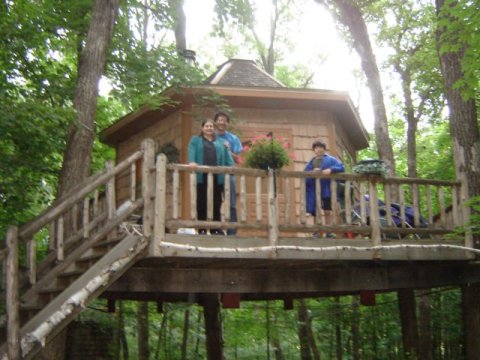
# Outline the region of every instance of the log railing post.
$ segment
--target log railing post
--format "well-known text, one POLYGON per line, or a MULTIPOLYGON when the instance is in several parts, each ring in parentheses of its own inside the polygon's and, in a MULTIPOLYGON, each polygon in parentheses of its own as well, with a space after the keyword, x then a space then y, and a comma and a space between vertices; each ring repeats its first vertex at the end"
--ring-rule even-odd
MULTIPOLYGON (((106 191, 107 213, 107 221, 111 220, 115 217, 116 211, 115 185, 115 176, 112 176, 108 181, 106 185, 106 191)), ((113 161, 109 160, 106 164, 106 168, 108 172, 112 172, 114 167, 113 161)), ((114 239, 117 235, 116 228, 108 235, 108 239, 114 239)))
POLYGON ((368 180, 369 186, 369 194, 370 220, 371 232, 372 246, 379 246, 381 243, 381 235, 380 222, 378 201, 378 197, 376 185, 376 180, 371 178, 368 180))
POLYGON ((11 226, 7 232, 6 275, 6 299, 7 321, 7 344, 8 359, 20 359, 19 323, 19 302, 18 273, 19 269, 18 262, 18 228, 15 226, 11 226))
POLYGON ((156 167, 155 206, 154 235, 154 241, 151 242, 150 247, 150 255, 155 256, 159 256, 161 253, 161 242, 165 240, 166 209, 167 203, 166 195, 167 177, 167 158, 165 154, 160 154, 157 156, 156 167))
POLYGON ((269 210, 268 214, 269 218, 269 242, 271 246, 277 246, 278 242, 279 223, 278 222, 278 198, 276 193, 275 174, 273 169, 270 169, 268 173, 268 202, 269 210))
POLYGON ((145 237, 149 238, 152 236, 153 228, 153 222, 154 204, 153 200, 155 192, 154 186, 155 184, 155 173, 153 172, 155 168, 155 142, 151 139, 145 139, 142 143, 143 160, 142 169, 142 196, 144 200, 143 219, 143 233, 145 237))

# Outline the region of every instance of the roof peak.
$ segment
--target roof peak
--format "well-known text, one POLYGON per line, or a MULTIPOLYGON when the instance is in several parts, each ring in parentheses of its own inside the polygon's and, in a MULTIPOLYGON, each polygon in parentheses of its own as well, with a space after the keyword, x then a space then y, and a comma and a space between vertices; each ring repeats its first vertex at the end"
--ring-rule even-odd
POLYGON ((282 83, 264 70, 259 67, 254 60, 248 59, 232 58, 217 67, 217 69, 211 76, 206 79, 205 84, 212 85, 236 86, 249 87, 285 87, 282 83))

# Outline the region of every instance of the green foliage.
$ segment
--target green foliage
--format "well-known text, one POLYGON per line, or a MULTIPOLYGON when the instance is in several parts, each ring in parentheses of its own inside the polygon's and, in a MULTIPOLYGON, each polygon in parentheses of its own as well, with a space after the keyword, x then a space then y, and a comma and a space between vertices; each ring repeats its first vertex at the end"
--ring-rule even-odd
POLYGON ((275 138, 268 136, 255 136, 244 149, 244 165, 247 167, 266 170, 270 168, 273 169, 280 169, 290 163, 290 158, 287 150, 289 146, 288 142, 282 138, 275 138))
POLYGON ((479 93, 480 71, 480 34, 478 27, 480 20, 480 13, 478 10, 480 5, 478 0, 464 1, 446 0, 440 12, 440 17, 438 22, 438 26, 442 31, 442 36, 440 40, 440 53, 460 51, 463 56, 462 65, 463 77, 457 82, 456 86, 462 90, 462 95, 467 99, 478 97, 479 93))

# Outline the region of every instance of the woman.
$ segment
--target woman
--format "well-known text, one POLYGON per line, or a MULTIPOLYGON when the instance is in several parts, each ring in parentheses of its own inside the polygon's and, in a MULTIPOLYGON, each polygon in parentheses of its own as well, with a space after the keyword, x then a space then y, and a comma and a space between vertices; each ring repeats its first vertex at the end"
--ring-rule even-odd
MULTIPOLYGON (((215 133, 214 121, 210 119, 202 122, 200 135, 193 136, 189 144, 189 164, 192 166, 202 165, 209 166, 233 166, 234 162, 229 149, 224 144, 224 142, 217 139, 215 133)), ((207 220, 207 173, 197 173, 197 220, 207 220)), ((224 188, 224 174, 214 174, 213 195, 213 221, 221 221, 220 210, 222 199, 222 195, 224 188)), ((221 230, 217 229, 212 229, 211 234, 222 234, 221 230)), ((199 229, 199 233, 206 234, 206 229, 199 229)))

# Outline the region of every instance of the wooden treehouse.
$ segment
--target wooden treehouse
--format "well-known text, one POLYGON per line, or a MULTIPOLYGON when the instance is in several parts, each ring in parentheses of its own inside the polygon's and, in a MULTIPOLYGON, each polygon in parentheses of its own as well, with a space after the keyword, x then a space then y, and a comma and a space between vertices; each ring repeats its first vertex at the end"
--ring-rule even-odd
MULTIPOLYGON (((119 299, 165 302, 196 302, 211 309, 219 306, 218 298, 227 306, 238 305, 241 301, 279 299, 291 306, 293 299, 425 288, 480 282, 480 270, 471 236, 452 235, 454 228, 467 222, 469 211, 464 206, 465 192, 460 182, 358 175, 350 172, 330 176, 314 175, 301 171, 311 155, 311 141, 323 138, 333 154, 348 164, 356 163, 355 152, 368 144, 367 135, 346 94, 327 91, 287 89, 248 61, 232 60, 221 66, 203 87, 168 94, 176 103, 155 109, 146 107, 121 119, 103 132, 103 140, 117 149, 117 164, 109 163, 104 171, 87 179, 28 224, 9 228, 4 250, 5 300, 7 311, 2 359, 30 358, 81 312, 96 297, 107 298, 109 305, 119 299), (187 141, 199 130, 195 116, 213 115, 213 106, 199 106, 199 98, 219 94, 225 98, 238 120, 236 125, 242 141, 255 134, 269 131, 288 138, 297 158, 289 168, 276 172, 233 167, 199 167, 195 170, 208 173, 209 188, 215 172, 236 176, 238 223, 229 223, 229 181, 226 181, 223 221, 197 221, 195 209, 196 175, 186 164, 187 141), (333 190, 333 222, 327 225, 320 210, 315 220, 305 214, 305 179, 309 177, 344 180, 343 203, 337 202, 337 192, 333 190), (238 230, 237 236, 197 235, 192 228, 227 228, 235 226, 238 230), (38 238, 49 239, 49 251, 41 254, 35 245, 38 238), (26 248, 24 272, 19 271, 18 248, 26 248), (335 233, 337 238, 313 238, 313 232, 335 233), (413 225, 407 221, 407 209, 413 211, 413 225), (391 204, 400 204, 394 215, 391 204), (249 77, 250 84, 236 83, 249 77)), ((212 201, 209 197, 208 219, 212 219, 212 201)))

